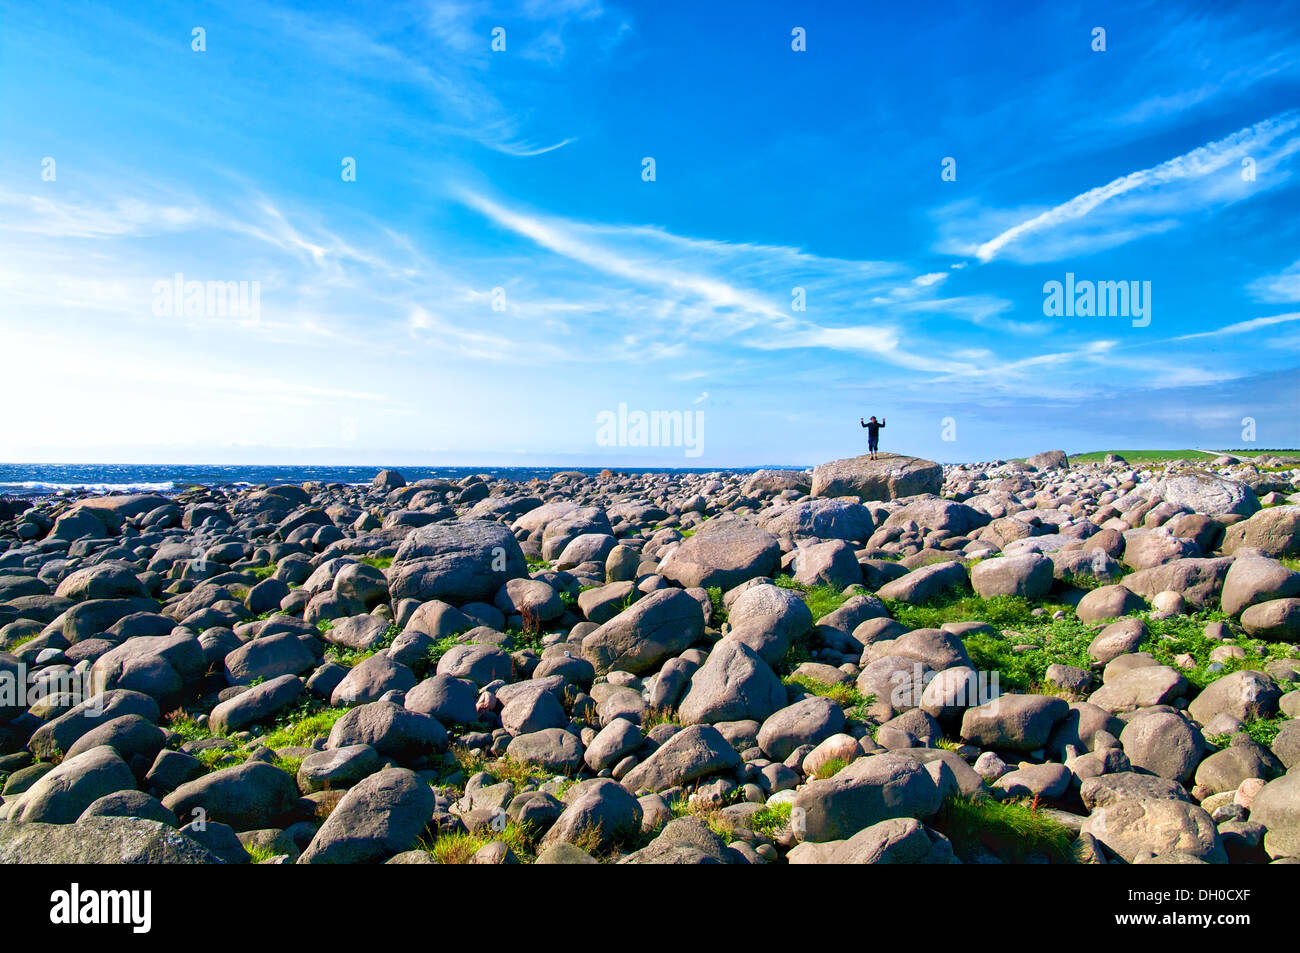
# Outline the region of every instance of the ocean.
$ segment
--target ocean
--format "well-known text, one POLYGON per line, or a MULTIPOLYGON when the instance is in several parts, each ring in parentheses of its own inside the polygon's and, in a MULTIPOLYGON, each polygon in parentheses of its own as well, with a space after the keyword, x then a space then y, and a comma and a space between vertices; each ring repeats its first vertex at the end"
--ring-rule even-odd
MULTIPOLYGON (((32 464, 0 464, 0 494, 8 497, 41 498, 61 493, 152 492, 165 494, 196 485, 229 487, 314 482, 367 485, 384 466, 337 466, 157 464, 32 464)), ((410 482, 423 479, 457 479, 476 474, 519 481, 549 477, 558 472, 600 473, 602 467, 402 467, 394 467, 410 482)), ((615 467, 619 473, 697 473, 718 472, 720 468, 651 468, 615 467)), ((753 472, 761 467, 727 468, 727 472, 753 472)))

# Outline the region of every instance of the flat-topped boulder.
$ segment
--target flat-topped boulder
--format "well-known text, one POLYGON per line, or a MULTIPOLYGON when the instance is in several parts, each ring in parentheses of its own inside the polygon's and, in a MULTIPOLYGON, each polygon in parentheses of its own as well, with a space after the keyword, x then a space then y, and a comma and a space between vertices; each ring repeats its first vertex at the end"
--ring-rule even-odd
POLYGON ((943 470, 938 463, 913 457, 894 454, 879 454, 875 460, 866 455, 833 461, 819 465, 813 471, 811 495, 825 497, 855 496, 862 500, 882 501, 923 494, 939 494, 943 484, 943 470))

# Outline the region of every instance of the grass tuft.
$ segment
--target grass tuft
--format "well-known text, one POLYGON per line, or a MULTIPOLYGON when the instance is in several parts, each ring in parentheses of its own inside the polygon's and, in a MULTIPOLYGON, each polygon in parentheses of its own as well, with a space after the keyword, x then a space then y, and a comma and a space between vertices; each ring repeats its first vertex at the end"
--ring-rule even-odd
POLYGON ((942 809, 930 824, 950 839, 958 858, 968 862, 982 850, 1019 863, 1036 853, 1045 855, 1054 862, 1067 862, 1074 832, 1043 812, 1033 802, 1015 801, 997 801, 990 798, 971 799, 958 797, 946 799, 942 809))

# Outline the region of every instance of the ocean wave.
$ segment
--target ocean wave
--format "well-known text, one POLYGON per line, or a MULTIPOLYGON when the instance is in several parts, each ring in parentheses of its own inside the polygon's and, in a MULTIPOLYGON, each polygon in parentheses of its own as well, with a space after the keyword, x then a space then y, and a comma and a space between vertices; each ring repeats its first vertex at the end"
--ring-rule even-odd
POLYGON ((174 481, 115 483, 93 482, 67 482, 21 481, 19 482, 0 482, 0 493, 7 492, 55 492, 63 490, 71 490, 100 493, 123 492, 165 492, 175 489, 174 481))

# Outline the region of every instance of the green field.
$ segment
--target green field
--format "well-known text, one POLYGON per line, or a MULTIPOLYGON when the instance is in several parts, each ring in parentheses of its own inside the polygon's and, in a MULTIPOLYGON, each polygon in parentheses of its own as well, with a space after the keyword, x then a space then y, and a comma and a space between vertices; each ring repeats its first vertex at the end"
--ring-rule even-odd
POLYGON ((1116 453, 1130 463, 1162 463, 1174 460, 1209 461, 1225 452, 1243 458, 1262 454, 1300 457, 1300 450, 1290 449, 1278 449, 1274 450, 1254 449, 1247 451, 1213 451, 1185 449, 1183 450, 1105 450, 1069 455, 1070 463, 1079 463, 1102 462, 1108 453, 1116 453))

